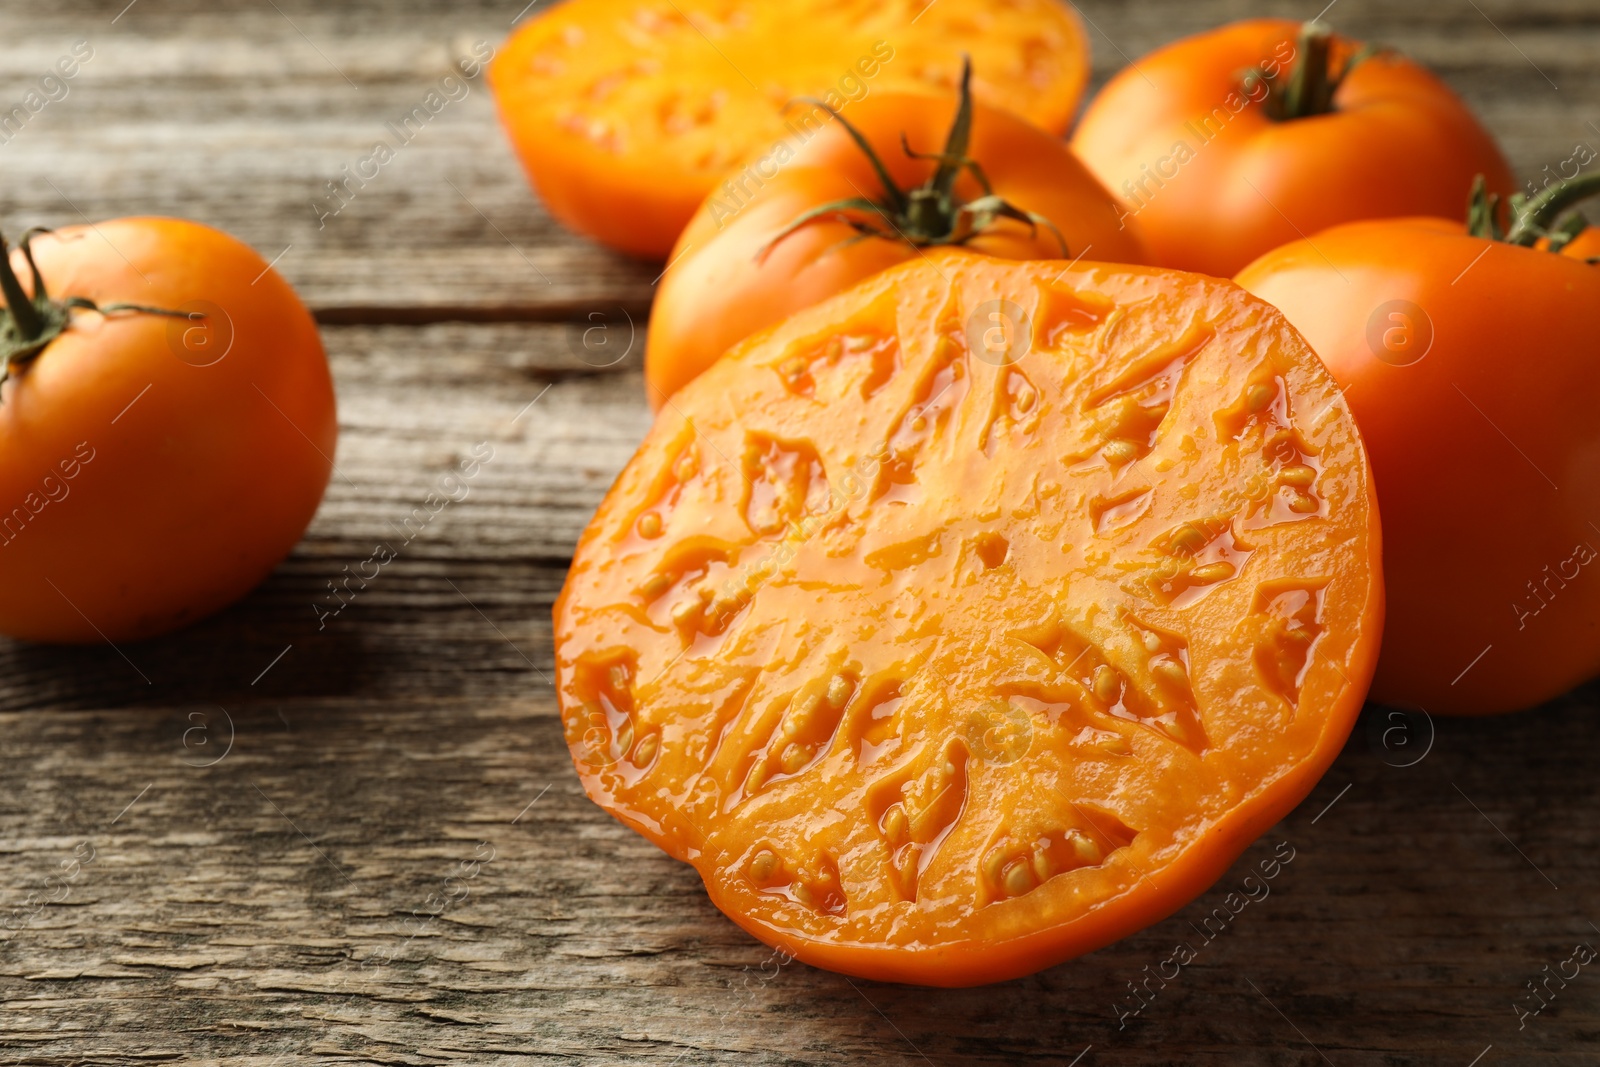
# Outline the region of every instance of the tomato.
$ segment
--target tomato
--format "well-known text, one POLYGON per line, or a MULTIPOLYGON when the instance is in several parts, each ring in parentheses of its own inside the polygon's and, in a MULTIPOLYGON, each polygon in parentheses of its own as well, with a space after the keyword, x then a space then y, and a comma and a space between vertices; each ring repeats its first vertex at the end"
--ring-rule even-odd
POLYGON ((1600 228, 1589 227, 1559 249, 1560 253, 1567 256, 1584 260, 1600 259, 1600 228))
POLYGON ((0 402, 0 632, 32 640, 64 642, 124 641, 161 634, 216 611, 256 586, 296 543, 316 510, 329 476, 336 437, 334 393, 315 323, 287 284, 252 250, 223 233, 192 222, 162 218, 125 218, 61 230, 31 239, 39 275, 34 276, 22 249, 10 254, 4 339, 12 342, 20 326, 19 302, 43 315, 44 331, 32 344, 13 346, 0 402), (22 300, 21 275, 33 300, 22 300))
POLYGON ((1420 215, 1461 216, 1474 175, 1486 174, 1491 191, 1508 195, 1515 187, 1509 166, 1497 146, 1460 99, 1430 71, 1392 52, 1365 53, 1356 42, 1330 36, 1320 24, 1265 19, 1239 22, 1168 45, 1118 74, 1088 106, 1071 144, 1096 176, 1125 200, 1130 216, 1140 220, 1156 263, 1228 277, 1268 250, 1336 224, 1368 218, 1420 215))
POLYGON ((1358 714, 1380 640, 1382 603, 1377 513, 1363 444, 1325 369, 1279 314, 1226 281, 1141 267, 1011 261, 941 249, 881 273, 738 347, 674 397, 584 533, 555 612, 557 681, 566 737, 588 796, 672 855, 695 865, 716 905, 755 936, 815 965, 876 979, 954 986, 1013 978, 1097 947, 1168 915, 1217 879, 1248 844, 1301 801, 1338 752, 1358 714), (993 328, 1006 331, 1007 346, 984 344, 993 328))
POLYGON ((1550 699, 1600 671, 1600 576, 1590 567, 1600 543, 1600 422, 1600 366, 1591 354, 1600 329, 1600 269, 1582 259, 1583 235, 1559 255, 1529 247, 1546 229, 1537 223, 1517 244, 1498 241, 1443 219, 1368 221, 1334 228, 1267 254, 1240 273, 1239 284, 1281 308, 1333 371, 1368 443, 1380 489, 1387 545, 1388 620, 1373 696, 1439 713, 1479 714, 1516 710, 1550 699))
POLYGON ((814 130, 825 116, 820 110, 785 109, 797 97, 816 97, 848 111, 877 92, 954 90, 964 49, 986 76, 976 86, 979 99, 1018 113, 1053 133, 1063 133, 1077 110, 1087 76, 1089 54, 1081 25, 1068 6, 1053 0, 919 0, 893 4, 875 0, 769 0, 745 5, 719 0, 569 0, 523 23, 491 66, 490 79, 507 132, 546 208, 561 222, 616 249, 646 258, 663 259, 702 200, 725 178, 749 183, 752 172, 728 173, 740 163, 759 169, 794 131, 814 130))
POLYGON ((1142 263, 1146 253, 1134 229, 1119 224, 1117 203, 1059 139, 1007 113, 980 105, 967 108, 965 91, 959 99, 887 93, 871 97, 804 143, 766 185, 745 199, 735 189, 715 192, 695 215, 674 250, 653 307, 645 355, 651 403, 658 407, 736 342, 891 265, 921 256, 932 244, 953 243, 991 255, 1015 259, 1075 258, 1142 263), (1011 217, 995 214, 969 234, 958 222, 962 203, 976 209, 994 197, 1018 210, 1011 217), (919 215, 931 198, 902 191, 953 181, 954 200, 930 219, 919 215), (941 167, 934 158, 942 148, 945 155, 972 160, 976 168, 941 167), (874 164, 881 162, 896 188, 887 189, 874 164), (811 217, 829 203, 856 206, 811 217), (854 226, 870 225, 877 235, 863 241, 854 226), (863 151, 852 131, 865 140, 872 152, 863 151), (810 218, 800 228, 785 232, 794 221, 810 218), (880 207, 863 211, 864 196, 880 207))

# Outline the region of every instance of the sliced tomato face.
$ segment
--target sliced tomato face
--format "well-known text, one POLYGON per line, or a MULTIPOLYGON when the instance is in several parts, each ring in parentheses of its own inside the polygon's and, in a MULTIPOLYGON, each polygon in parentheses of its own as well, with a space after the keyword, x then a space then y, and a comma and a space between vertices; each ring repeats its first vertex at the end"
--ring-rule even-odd
POLYGON ((590 797, 700 874, 717 906, 756 936, 813 964, 877 979, 962 986, 1022 975, 1102 945, 1171 913, 1217 879, 1244 847, 1303 798, 1347 738, 1374 666, 1382 614, 1377 514, 1364 446, 1329 374, 1277 312, 1226 281, 1141 267, 1004 261, 951 251, 891 269, 742 345, 673 398, 583 536, 555 615, 560 697, 568 742, 590 797))
POLYGON ((701 202, 726 178, 738 181, 747 194, 788 160, 782 142, 827 116, 806 108, 784 111, 796 98, 813 97, 849 114, 852 103, 884 91, 956 93, 963 53, 972 55, 977 98, 1061 135, 1075 114, 1088 74, 1087 40, 1070 6, 1048 0, 568 0, 520 26, 489 73, 506 128, 531 179, 553 214, 568 225, 622 251, 662 260, 701 202), (730 173, 749 164, 750 175, 730 173))

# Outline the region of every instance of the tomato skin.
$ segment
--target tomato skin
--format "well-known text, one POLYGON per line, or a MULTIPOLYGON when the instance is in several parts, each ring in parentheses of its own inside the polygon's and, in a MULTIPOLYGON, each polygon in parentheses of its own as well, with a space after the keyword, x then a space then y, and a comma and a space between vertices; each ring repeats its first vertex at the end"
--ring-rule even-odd
POLYGON ((679 234, 683 224, 703 197, 705 183, 688 177, 631 167, 585 137, 562 137, 558 149, 538 129, 525 129, 514 109, 517 105, 501 95, 501 113, 523 167, 546 210, 566 227, 630 256, 647 260, 660 259, 679 234), (641 203, 640 190, 649 187, 648 204, 641 203))
POLYGON ((1275 250, 1244 269, 1237 281, 1280 308, 1323 358, 1341 385, 1369 447, 1384 517, 1389 605, 1384 645, 1373 689, 1375 699, 1418 704, 1430 712, 1483 714, 1518 710, 1552 698, 1600 672, 1600 576, 1587 560, 1600 545, 1600 428, 1593 415, 1600 398, 1600 362, 1594 358, 1595 337, 1600 335, 1600 272, 1582 259, 1470 237, 1461 225, 1437 218, 1350 223, 1275 250), (1431 330, 1431 345, 1417 361, 1415 343, 1431 330))
MULTIPOLYGON (((0 632, 39 642, 129 641, 163 633, 212 613, 250 591, 291 550, 315 512, 329 477, 337 430, 332 382, 315 324, 288 284, 249 247, 211 228, 174 218, 124 218, 35 237, 33 249, 50 295, 191 311, 208 304, 202 324, 146 313, 76 311, 71 325, 4 385, 0 407, 0 632), (208 347, 232 342, 219 359, 208 347)), ((26 263, 17 251, 12 266, 28 285, 26 263)))
MULTIPOLYGON (((1507 195, 1517 188, 1503 153, 1461 100, 1440 79, 1419 64, 1384 52, 1363 61, 1338 89, 1334 113, 1276 123, 1238 90, 1239 72, 1269 60, 1294 58, 1300 22, 1263 19, 1239 22, 1167 45, 1115 76, 1088 107, 1071 141, 1082 160, 1138 215, 1157 264, 1227 277, 1273 248, 1337 224, 1371 218, 1426 215, 1461 217, 1474 175, 1485 174, 1490 192, 1507 195), (1179 162, 1179 142, 1191 155, 1179 162)), ((1348 55, 1355 43, 1336 37, 1336 53, 1348 55)))
MULTIPOLYGON (((761 253, 774 236, 805 211, 839 199, 883 196, 882 184, 858 146, 837 123, 830 123, 798 148, 793 159, 750 196, 725 185, 702 204, 674 249, 653 306, 646 353, 646 372, 652 406, 657 407, 737 342, 888 267, 927 254, 905 242, 876 239, 851 242, 856 232, 841 222, 821 217, 761 253)), ((1066 241, 1067 258, 1143 264, 1148 258, 1136 224, 1124 224, 1114 200, 1061 141, 1009 113, 976 104, 969 153, 981 165, 998 196, 1053 221, 1066 241)), ((900 143, 902 133, 918 152, 938 152, 955 115, 955 101, 911 94, 879 94, 850 109, 848 117, 874 147, 901 189, 921 185, 935 169, 932 162, 908 158, 900 143)), ((1027 226, 1007 219, 967 243, 966 248, 1004 259, 1062 259, 1062 243, 1043 225, 1031 234, 1027 226)), ((983 194, 976 182, 964 175, 956 190, 967 202, 983 194)))
POLYGON ((1581 260, 1600 258, 1600 229, 1592 226, 1583 230, 1572 240, 1562 247, 1560 254, 1581 260))

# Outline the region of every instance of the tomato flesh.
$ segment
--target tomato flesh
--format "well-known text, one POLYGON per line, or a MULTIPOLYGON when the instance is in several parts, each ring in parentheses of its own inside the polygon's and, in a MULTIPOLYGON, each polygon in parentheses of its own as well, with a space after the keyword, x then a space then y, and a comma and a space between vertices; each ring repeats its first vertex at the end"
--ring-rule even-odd
POLYGON ((584 533, 555 615, 560 697, 568 742, 588 795, 672 855, 696 865, 716 905, 755 935, 817 965, 877 979, 964 986, 1021 975, 1092 949, 1161 918, 1208 887, 1248 843, 1300 801, 1340 748, 1360 708, 1382 625, 1377 518, 1363 445, 1329 375, 1277 312, 1225 281, 1142 268, 1014 262, 948 251, 889 270, 736 349, 674 397, 584 533))
POLYGON ((973 57, 977 98, 1024 116, 1053 133, 1062 133, 1076 111, 1088 72, 1087 44, 1077 17, 1057 0, 894 0, 665 0, 570 0, 520 26, 490 70, 506 127, 529 175, 551 212, 573 228, 622 251, 663 259, 701 201, 746 158, 767 156, 791 131, 784 107, 801 96, 823 99, 849 113, 853 102, 889 90, 955 93, 963 49, 973 57))

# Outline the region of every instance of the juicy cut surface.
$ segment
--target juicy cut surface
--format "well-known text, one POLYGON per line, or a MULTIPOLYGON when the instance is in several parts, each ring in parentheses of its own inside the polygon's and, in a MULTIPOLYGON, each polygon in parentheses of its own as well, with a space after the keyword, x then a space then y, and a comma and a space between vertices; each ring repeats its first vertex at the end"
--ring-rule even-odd
POLYGON ((556 613, 558 679, 567 739, 589 796, 671 854, 696 865, 717 905, 754 934, 815 964, 873 977, 952 986, 1012 977, 1089 950, 1159 919, 1208 887, 1247 844, 1301 800, 1340 748, 1359 710, 1380 637, 1382 600, 1376 505, 1361 438, 1329 375, 1276 311, 1225 281, 1142 268, 997 261, 951 251, 889 271, 739 347, 672 399, 584 534, 556 613))

